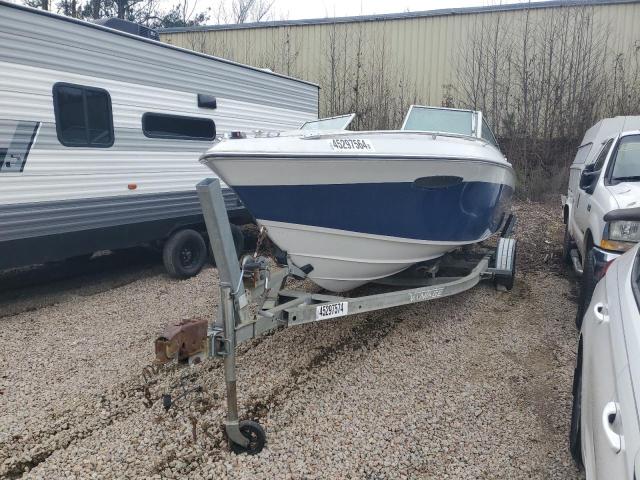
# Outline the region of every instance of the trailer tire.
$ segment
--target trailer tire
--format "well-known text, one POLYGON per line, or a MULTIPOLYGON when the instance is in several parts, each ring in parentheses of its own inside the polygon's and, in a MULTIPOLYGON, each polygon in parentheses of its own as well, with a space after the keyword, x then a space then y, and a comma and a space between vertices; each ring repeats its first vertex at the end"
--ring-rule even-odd
MULTIPOLYGON (((231 231, 234 245, 238 258, 241 258, 245 250, 245 237, 241 227, 234 224, 230 224, 231 231)), ((216 266, 216 263, 212 248, 209 241, 207 246, 209 258, 210 263, 214 266, 216 266)))
POLYGON ((500 237, 496 255, 496 267, 501 269, 508 267, 511 273, 507 274, 499 274, 494 277, 494 284, 497 289, 503 288, 508 291, 511 291, 514 285, 516 272, 517 248, 517 243, 515 239, 509 238, 501 238, 500 237))
POLYGON ((244 234, 241 228, 234 224, 230 224, 231 230, 232 235, 234 244, 238 258, 240 258, 244 252, 245 246, 245 239, 244 234))
POLYGON ((165 243, 163 249, 163 262, 166 269, 171 277, 183 279, 195 276, 202 268, 206 260, 207 254, 207 247, 203 238, 197 231, 189 229, 184 229, 173 233, 165 243))

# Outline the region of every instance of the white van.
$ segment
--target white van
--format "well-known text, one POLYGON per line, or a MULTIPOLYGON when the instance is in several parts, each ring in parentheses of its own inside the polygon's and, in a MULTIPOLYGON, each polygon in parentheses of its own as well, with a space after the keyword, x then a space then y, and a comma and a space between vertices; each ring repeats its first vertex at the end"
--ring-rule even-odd
POLYGON ((564 222, 566 226, 563 247, 564 259, 573 263, 575 270, 582 275, 580 299, 576 324, 580 325, 584 310, 589 303, 596 283, 603 275, 608 264, 640 240, 640 223, 619 219, 625 213, 619 211, 640 207, 640 115, 602 119, 587 131, 571 166, 568 191, 563 203, 564 222))

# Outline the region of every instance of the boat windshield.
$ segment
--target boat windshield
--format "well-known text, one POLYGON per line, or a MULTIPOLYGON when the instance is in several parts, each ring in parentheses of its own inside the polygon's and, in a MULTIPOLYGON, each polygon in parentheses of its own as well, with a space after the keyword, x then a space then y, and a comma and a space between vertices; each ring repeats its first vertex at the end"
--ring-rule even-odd
POLYGON ((467 110, 461 110, 445 108, 414 106, 413 104, 408 112, 401 130, 413 130, 430 132, 447 133, 470 136, 475 136, 474 127, 474 116, 475 112, 467 110))
POLYGON ((626 181, 640 181, 640 135, 628 135, 620 139, 615 155, 611 179, 614 183, 626 181))
POLYGON ((324 118, 304 123, 300 129, 303 130, 312 130, 316 131, 323 130, 345 130, 354 118, 355 114, 353 113, 339 116, 324 118))

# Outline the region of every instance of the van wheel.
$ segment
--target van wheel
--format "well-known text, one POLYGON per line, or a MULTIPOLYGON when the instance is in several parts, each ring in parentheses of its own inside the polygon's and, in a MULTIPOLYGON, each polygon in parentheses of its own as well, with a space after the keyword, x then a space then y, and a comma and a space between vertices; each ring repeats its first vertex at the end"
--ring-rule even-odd
POLYGON ((586 254, 582 277, 581 278, 580 290, 577 315, 576 316, 576 327, 580 331, 584 316, 590 304, 597 282, 595 278, 595 262, 592 251, 590 249, 586 254))
POLYGON ((184 229, 172 234, 166 242, 163 248, 163 262, 166 269, 170 276, 176 278, 188 278, 197 274, 202 268, 206 260, 207 254, 207 248, 203 237, 196 230, 184 229))
POLYGON ((571 264, 572 261, 571 258, 572 240, 568 230, 568 225, 565 225, 564 239, 563 240, 562 257, 563 261, 567 264, 571 264))

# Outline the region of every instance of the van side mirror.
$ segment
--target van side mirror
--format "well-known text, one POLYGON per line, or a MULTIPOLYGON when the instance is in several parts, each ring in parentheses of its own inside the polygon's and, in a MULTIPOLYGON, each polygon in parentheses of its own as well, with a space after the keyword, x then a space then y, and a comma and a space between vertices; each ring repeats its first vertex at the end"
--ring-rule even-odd
POLYGON ((600 174, 600 171, 594 171, 595 164, 585 166, 581 174, 580 180, 579 187, 587 193, 592 194, 595 189, 596 184, 600 174))

